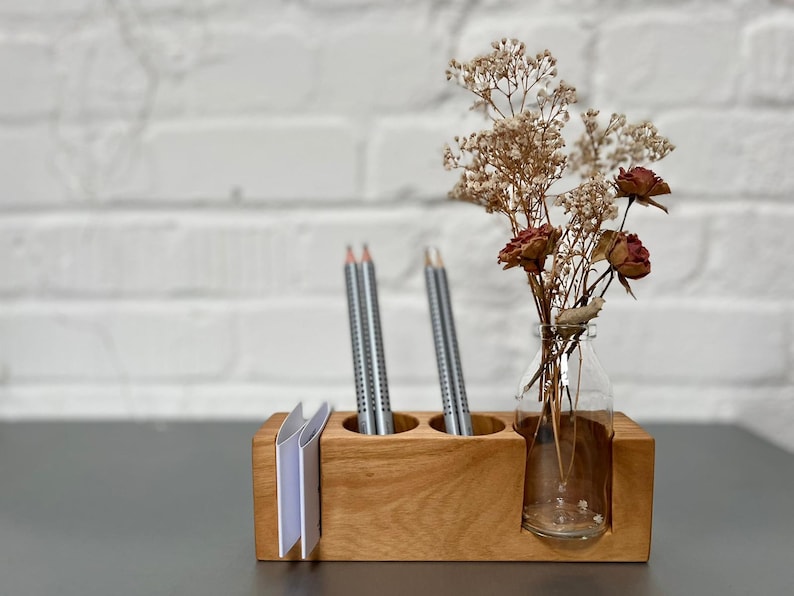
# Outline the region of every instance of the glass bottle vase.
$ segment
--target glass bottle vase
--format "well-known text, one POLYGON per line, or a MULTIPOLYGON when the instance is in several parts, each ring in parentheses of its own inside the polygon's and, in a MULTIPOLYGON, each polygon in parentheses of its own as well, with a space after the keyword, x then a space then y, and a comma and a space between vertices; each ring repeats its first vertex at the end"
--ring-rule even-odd
POLYGON ((613 431, 613 412, 611 384, 594 351, 595 325, 540 325, 541 346, 524 374, 519 385, 514 427, 527 441, 522 526, 537 535, 563 539, 587 539, 601 535, 608 527, 610 514, 611 442, 613 431))

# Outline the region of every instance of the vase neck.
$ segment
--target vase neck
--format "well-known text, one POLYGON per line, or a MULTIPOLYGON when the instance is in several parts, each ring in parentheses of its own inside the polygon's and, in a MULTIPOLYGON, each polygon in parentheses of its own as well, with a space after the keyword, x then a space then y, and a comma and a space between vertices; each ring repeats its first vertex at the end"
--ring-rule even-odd
POLYGON ((566 339, 573 339, 577 341, 588 341, 596 337, 597 333, 596 325, 592 323, 587 324, 565 325, 541 324, 537 326, 536 333, 542 341, 566 339))

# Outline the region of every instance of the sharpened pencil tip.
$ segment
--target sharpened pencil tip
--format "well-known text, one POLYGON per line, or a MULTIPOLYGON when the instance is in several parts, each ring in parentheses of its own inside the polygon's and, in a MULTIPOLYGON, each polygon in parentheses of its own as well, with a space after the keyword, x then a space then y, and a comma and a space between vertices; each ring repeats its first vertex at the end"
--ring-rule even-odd
POLYGON ((433 264, 431 256, 431 249, 428 247, 426 247, 424 252, 425 260, 425 267, 432 267, 433 264))
POLYGON ((355 263, 355 256, 353 252, 352 248, 349 244, 347 247, 347 252, 346 257, 345 264, 355 263))
POLYGON ((436 266, 439 268, 444 268, 444 264, 441 255, 440 251, 436 248, 435 250, 436 260, 436 266))
POLYGON ((368 245, 364 243, 363 247, 362 258, 362 262, 369 262, 372 260, 369 252, 368 245))

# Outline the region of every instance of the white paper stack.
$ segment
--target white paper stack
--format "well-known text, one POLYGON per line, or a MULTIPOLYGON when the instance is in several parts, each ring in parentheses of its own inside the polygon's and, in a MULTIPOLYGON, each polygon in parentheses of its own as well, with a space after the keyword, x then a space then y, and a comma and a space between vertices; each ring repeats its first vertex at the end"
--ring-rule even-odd
POLYGON ((319 541, 321 529, 319 439, 322 431, 330 415, 329 403, 324 402, 310 419, 304 419, 302 404, 298 404, 283 422, 276 439, 277 500, 278 508, 279 556, 284 557, 300 538, 301 541, 301 555, 304 559, 309 556, 319 541))

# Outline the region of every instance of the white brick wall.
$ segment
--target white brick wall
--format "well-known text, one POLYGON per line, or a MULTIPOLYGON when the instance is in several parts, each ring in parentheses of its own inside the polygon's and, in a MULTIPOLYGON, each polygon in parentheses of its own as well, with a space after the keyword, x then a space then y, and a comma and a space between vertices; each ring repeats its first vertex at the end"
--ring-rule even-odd
POLYGON ((736 421, 794 450, 794 166, 794 3, 779 1, 555 1, 389 2, 382 0, 240 0, 119 2, 83 0, 56 3, 2 0, 0 15, 0 417, 263 417, 303 399, 309 408, 328 397, 338 410, 354 407, 342 267, 345 244, 369 242, 378 268, 387 363, 394 409, 437 409, 439 400, 422 274, 422 246, 436 243, 447 260, 471 405, 475 409, 512 409, 515 384, 532 351, 532 307, 519 273, 501 271, 494 260, 507 232, 498 217, 444 199, 455 178, 441 168, 441 144, 479 124, 466 111, 468 96, 444 80, 445 62, 487 50, 491 38, 519 36, 534 50, 548 47, 560 58, 560 74, 579 88, 582 106, 625 112, 633 119, 651 117, 679 148, 657 168, 673 187, 670 216, 640 209, 631 224, 652 252, 654 274, 635 284, 637 303, 615 291, 601 319, 598 348, 616 386, 616 407, 642 420, 736 421))

